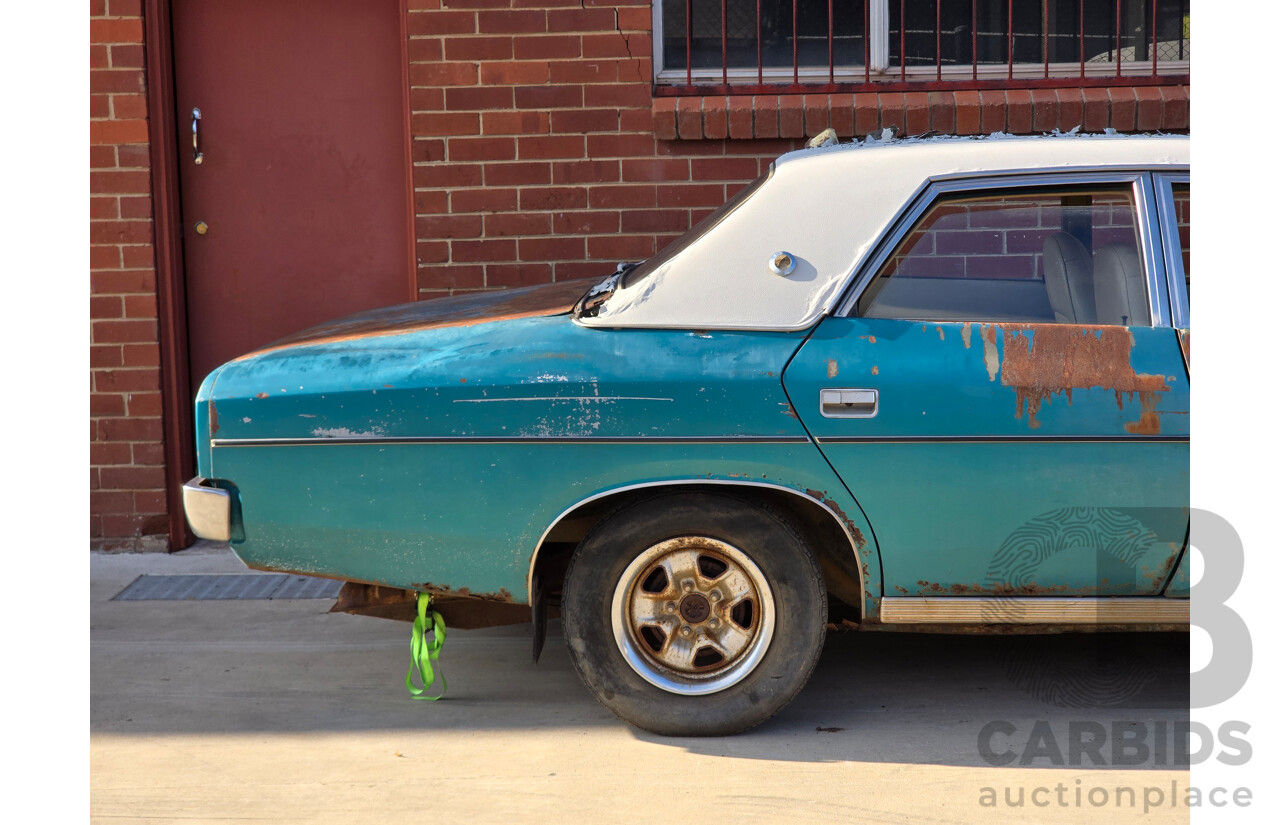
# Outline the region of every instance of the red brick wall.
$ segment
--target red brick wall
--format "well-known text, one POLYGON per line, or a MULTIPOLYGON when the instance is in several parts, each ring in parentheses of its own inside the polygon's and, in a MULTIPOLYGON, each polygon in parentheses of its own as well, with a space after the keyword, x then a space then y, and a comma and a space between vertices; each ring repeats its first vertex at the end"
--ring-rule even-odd
POLYGON ((420 290, 424 298, 450 291, 521 285, 608 274, 615 262, 647 257, 760 172, 778 154, 799 145, 796 140, 722 141, 672 141, 655 139, 652 109, 651 10, 645 0, 410 0, 409 47, 420 290))
POLYGON ((1185 130, 1189 122, 1186 88, 881 93, 833 95, 652 98, 652 20, 649 0, 410 0, 409 47, 420 296, 537 283, 608 273, 616 261, 647 257, 765 168, 772 159, 831 125, 845 139, 892 126, 912 135, 934 129, 948 133, 1037 132, 1055 129, 1185 130))
POLYGON ((1135 204, 1128 194, 1092 192, 1089 205, 1061 206, 1061 195, 1041 195, 971 201, 961 196, 953 203, 942 203, 932 208, 906 238, 886 266, 887 271, 906 277, 1044 279, 1043 248, 1047 237, 1062 230, 1064 209, 1089 220, 1092 253, 1107 244, 1121 243, 1136 247, 1137 237, 1134 224, 1135 204))
POLYGON ((157 316, 141 10, 141 0, 91 0, 90 86, 91 242, 90 464, 91 546, 106 549, 167 549, 157 316))

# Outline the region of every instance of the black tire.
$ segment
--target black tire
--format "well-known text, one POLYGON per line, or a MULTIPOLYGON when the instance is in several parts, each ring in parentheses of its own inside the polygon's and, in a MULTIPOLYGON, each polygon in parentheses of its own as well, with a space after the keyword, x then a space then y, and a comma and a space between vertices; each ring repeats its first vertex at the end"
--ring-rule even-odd
POLYGON ((806 683, 820 655, 825 633, 827 602, 819 565, 801 535, 776 513, 730 494, 700 492, 688 494, 663 494, 629 505, 605 518, 581 541, 568 567, 563 600, 564 630, 571 657, 582 679, 602 704, 628 723, 662 736, 733 735, 766 721, 788 704, 806 683), (679 598, 673 620, 677 626, 670 636, 643 625, 644 619, 625 618, 617 631, 615 595, 623 607, 617 615, 627 617, 652 609, 669 612, 679 598), (663 569, 686 569, 692 551, 698 573, 680 579, 687 592, 654 568, 672 560, 663 569), (745 592, 734 609, 722 601, 706 619, 705 606, 721 598, 718 581, 729 583, 724 589, 745 592), (701 659, 722 657, 699 670, 681 670, 691 649, 697 651, 688 668, 701 659), (694 594, 709 593, 700 606, 694 594), (716 572, 716 565, 726 563, 728 572, 716 572), (670 687, 662 688, 652 679, 666 680, 670 687), (655 570, 647 579, 635 571, 655 570), (632 644, 615 637, 615 632, 625 634, 632 644), (716 691, 690 695, 709 686, 716 691), (743 635, 752 640, 735 646, 743 635))

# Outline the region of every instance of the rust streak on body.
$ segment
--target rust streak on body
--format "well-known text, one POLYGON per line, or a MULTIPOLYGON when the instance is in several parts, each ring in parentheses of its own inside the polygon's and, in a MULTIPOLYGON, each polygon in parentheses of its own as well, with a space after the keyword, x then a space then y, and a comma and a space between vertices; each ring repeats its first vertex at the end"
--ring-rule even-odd
POLYGON ((496 592, 472 593, 469 588, 463 587, 456 590, 447 585, 439 585, 428 582, 423 583, 414 583, 410 586, 415 590, 429 593, 435 596, 450 596, 500 602, 514 602, 513 598, 510 592, 503 587, 496 592))
POLYGON ((595 279, 579 279, 526 288, 488 291, 477 295, 463 295, 384 308, 334 320, 285 338, 235 359, 241 360, 265 353, 297 346, 325 344, 358 339, 395 335, 430 329, 469 326, 503 320, 548 316, 569 312, 582 295, 595 283, 595 279))
POLYGON ((825 492, 812 489, 806 489, 806 494, 824 504, 838 516, 846 526, 854 540, 856 549, 860 550, 865 547, 867 543, 864 535, 854 521, 848 517, 839 504, 828 498, 825 492))
MULTIPOLYGON (((1098 388, 1113 390, 1119 409, 1136 394, 1140 402, 1140 418, 1126 424, 1126 431, 1136 434, 1159 434, 1160 416, 1155 412, 1156 394, 1170 390, 1163 375, 1136 373, 1130 360, 1134 343, 1131 333, 1124 327, 1092 327, 1058 324, 1033 325, 999 324, 1003 335, 1003 352, 1000 367, 1001 384, 1015 388, 1017 399, 1016 418, 1027 414, 1029 428, 1039 428, 1037 416, 1042 404, 1063 393, 1070 405, 1072 390, 1098 388)), ((984 349, 988 330, 993 327, 983 327, 984 349)))

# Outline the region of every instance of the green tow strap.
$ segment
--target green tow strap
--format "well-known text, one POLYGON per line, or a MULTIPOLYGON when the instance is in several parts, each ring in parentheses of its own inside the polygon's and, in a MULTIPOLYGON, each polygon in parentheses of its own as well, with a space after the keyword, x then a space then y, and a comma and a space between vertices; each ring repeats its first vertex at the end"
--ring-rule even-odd
POLYGON ((419 593, 417 603, 417 616, 414 622, 411 640, 411 665, 405 680, 405 685, 413 699, 435 700, 441 698, 447 689, 447 685, 441 672, 440 679, 441 690, 439 695, 431 696, 424 695, 434 682, 436 677, 431 661, 439 659, 439 654, 445 640, 446 632, 445 624, 439 612, 428 610, 432 596, 426 593, 419 593), (419 672, 422 688, 414 685, 413 676, 415 668, 419 672), (433 634, 431 641, 426 641, 426 636, 429 632, 433 634))

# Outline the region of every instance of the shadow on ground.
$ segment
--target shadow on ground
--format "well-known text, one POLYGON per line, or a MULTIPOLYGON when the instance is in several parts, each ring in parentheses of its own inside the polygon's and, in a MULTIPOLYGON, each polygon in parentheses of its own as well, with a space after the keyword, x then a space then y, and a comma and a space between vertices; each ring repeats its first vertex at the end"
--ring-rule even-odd
MULTIPOLYGON (((218 602, 109 602, 110 588, 102 586, 91 608, 91 729, 94 734, 255 734, 413 729, 453 732, 624 729, 641 741, 715 756, 809 762, 847 761, 970 766, 987 765, 979 749, 980 734, 989 723, 1007 722, 1013 729, 989 739, 994 751, 1022 756, 1037 722, 1044 722, 1066 760, 1072 726, 1101 724, 1110 737, 1138 730, 1147 740, 1189 717, 1188 634, 1078 634, 1036 637, 831 632, 814 675, 800 697, 771 721, 742 736, 713 739, 666 739, 629 728, 596 702, 577 678, 554 622, 540 664, 531 664, 529 631, 524 627, 450 632, 441 661, 449 686, 447 700, 435 703, 411 701, 402 682, 409 663, 408 624, 326 613, 329 603, 321 600, 218 602)), ((1171 748, 1152 748, 1146 760, 1124 769, 1173 768, 1171 748)), ((1044 755, 1043 725, 1039 756, 1027 767, 1059 767, 1068 763, 1044 755)), ((1109 744, 1102 751, 1106 766, 1084 756, 1084 767, 1110 767, 1115 755, 1109 744)))

